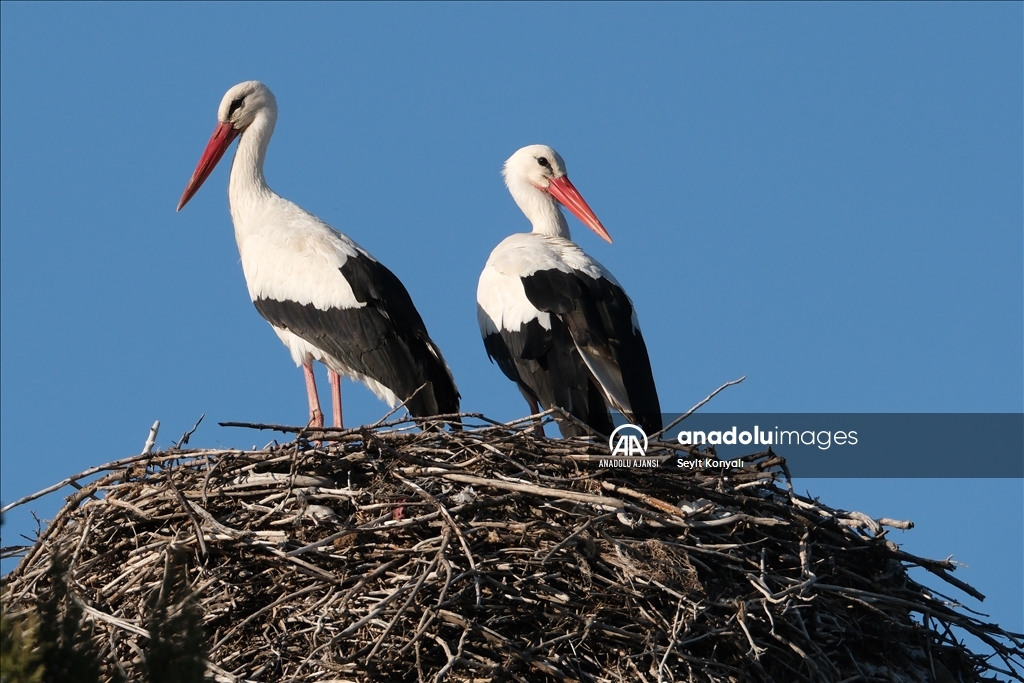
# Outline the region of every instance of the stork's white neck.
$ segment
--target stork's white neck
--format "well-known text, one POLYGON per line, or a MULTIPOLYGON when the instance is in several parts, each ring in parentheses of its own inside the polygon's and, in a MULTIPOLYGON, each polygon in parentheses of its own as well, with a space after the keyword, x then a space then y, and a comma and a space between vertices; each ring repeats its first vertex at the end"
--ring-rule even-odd
POLYGON ((506 183, 511 194, 517 204, 533 225, 533 233, 560 237, 571 240, 568 223, 557 201, 548 193, 536 187, 528 181, 519 179, 507 178, 506 183))
POLYGON ((258 113, 253 121, 240 135, 230 174, 229 187, 229 205, 236 231, 250 222, 246 219, 261 211, 266 202, 277 195, 267 185, 264 175, 264 164, 267 150, 276 122, 276 112, 266 109, 258 113))

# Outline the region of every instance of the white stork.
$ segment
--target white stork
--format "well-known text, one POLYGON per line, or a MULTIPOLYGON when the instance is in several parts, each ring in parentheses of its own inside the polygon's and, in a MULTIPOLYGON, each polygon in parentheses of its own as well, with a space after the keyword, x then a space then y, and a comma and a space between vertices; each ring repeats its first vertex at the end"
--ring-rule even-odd
MULTIPOLYGON (((631 301, 610 272, 571 241, 568 224, 558 204, 565 206, 599 236, 611 243, 609 234, 566 175, 564 161, 554 150, 542 144, 521 148, 506 161, 502 173, 511 195, 534 227, 531 233, 513 234, 493 249, 478 282, 478 322, 488 356, 516 383, 533 410, 560 407, 597 432, 608 435, 614 429, 609 408, 615 408, 650 434, 662 428, 661 411, 646 346, 631 301)), ((583 434, 578 425, 556 416, 563 437, 583 434)))
POLYGON ((412 416, 422 417, 459 412, 459 395, 448 366, 431 338, 405 287, 396 276, 351 239, 271 190, 264 179, 264 162, 277 117, 276 98, 263 83, 248 80, 233 87, 223 97, 218 112, 218 124, 179 203, 178 211, 193 197, 237 136, 239 142, 230 173, 229 203, 243 270, 251 300, 290 351, 293 359, 304 368, 312 425, 324 426, 311 363, 316 360, 328 366, 332 392, 335 426, 342 427, 340 374, 362 382, 393 407, 403 400, 412 416))

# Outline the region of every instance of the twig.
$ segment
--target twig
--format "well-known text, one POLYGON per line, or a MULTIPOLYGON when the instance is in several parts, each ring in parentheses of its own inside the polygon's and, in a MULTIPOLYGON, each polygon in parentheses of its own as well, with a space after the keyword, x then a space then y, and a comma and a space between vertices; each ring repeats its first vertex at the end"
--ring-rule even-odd
POLYGON ((369 426, 370 429, 378 428, 385 423, 386 423, 388 419, 402 409, 406 407, 407 403, 413 399, 417 395, 427 386, 427 383, 423 383, 406 399, 402 401, 393 408, 375 423, 369 426))
POLYGON ((175 449, 180 450, 183 445, 187 445, 191 436, 193 435, 198 428, 205 417, 205 413, 203 413, 191 429, 184 434, 175 446, 175 449))
POLYGON ((141 454, 149 454, 152 450, 154 448, 157 436, 160 426, 160 421, 156 419, 150 429, 149 434, 141 454))
POLYGON ((476 591, 477 604, 478 608, 482 601, 482 595, 479 576, 477 574, 477 569, 472 552, 461 530, 450 513, 444 505, 421 487, 407 479, 395 475, 396 479, 413 489, 419 496, 435 505, 459 540, 462 546, 470 568, 473 573, 476 591))
MULTIPOLYGON (((157 461, 178 459, 183 456, 149 454, 144 453, 90 468, 79 473, 66 478, 57 483, 0 508, 0 514, 5 514, 12 509, 27 503, 72 484, 77 481, 101 472, 120 469, 132 464, 143 462, 151 463, 157 461)), ((215 455, 237 453, 239 452, 234 450, 215 450, 200 452, 196 455, 208 453, 215 455)))
POLYGON ((444 471, 436 472, 418 472, 418 474, 430 474, 446 479, 483 487, 495 488, 532 494, 552 498, 569 500, 614 509, 623 509, 623 501, 614 498, 598 495, 578 493, 571 491, 548 488, 529 484, 496 480, 444 471))
POLYGON ((174 484, 170 471, 166 478, 166 484, 173 492, 190 519, 194 528, 195 534, 200 552, 200 556, 205 560, 208 553, 203 534, 202 528, 192 507, 174 484))
POLYGON ((657 439, 673 427, 691 415, 697 410, 707 403, 719 393, 728 387, 738 384, 745 380, 747 376, 743 376, 738 379, 726 382, 681 416, 674 420, 668 425, 661 430, 648 437, 651 439, 657 439))

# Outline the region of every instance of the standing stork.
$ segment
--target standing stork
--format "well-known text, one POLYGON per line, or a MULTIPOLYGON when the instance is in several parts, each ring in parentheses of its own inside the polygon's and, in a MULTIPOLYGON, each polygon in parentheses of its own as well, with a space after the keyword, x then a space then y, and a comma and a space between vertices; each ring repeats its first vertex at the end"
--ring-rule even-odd
MULTIPOLYGON (((573 242, 560 203, 607 242, 612 242, 609 234, 566 175, 565 164, 558 153, 543 144, 521 148, 504 163, 503 176, 510 193, 533 226, 533 232, 510 235, 492 251, 478 282, 478 321, 488 355, 519 388, 535 414, 539 404, 545 409, 560 407, 598 433, 608 435, 614 429, 609 408, 615 408, 650 434, 662 428, 661 410, 646 347, 632 303, 612 274, 573 242)), ((585 433, 578 424, 555 415, 562 434, 567 437, 585 433)))
POLYGON ((335 427, 342 427, 340 374, 363 382, 379 397, 393 407, 403 400, 412 416, 423 417, 459 412, 459 393, 438 347, 431 339, 405 287, 396 276, 350 238, 271 190, 264 179, 264 162, 277 117, 276 98, 263 83, 248 80, 233 87, 223 96, 218 112, 218 123, 178 204, 178 211, 194 196, 235 138, 240 138, 230 172, 229 203, 244 274, 252 302, 288 348, 295 362, 304 369, 312 426, 324 426, 311 363, 316 359, 329 368, 335 427))

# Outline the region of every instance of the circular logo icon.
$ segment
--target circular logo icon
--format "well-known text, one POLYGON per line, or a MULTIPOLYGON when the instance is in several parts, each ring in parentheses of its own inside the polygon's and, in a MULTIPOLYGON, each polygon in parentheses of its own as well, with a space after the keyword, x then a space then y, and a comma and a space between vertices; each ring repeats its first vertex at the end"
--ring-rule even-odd
POLYGON ((645 457, 648 446, 648 437, 642 428, 636 425, 626 423, 614 429, 609 438, 609 446, 612 456, 635 457, 645 457))

